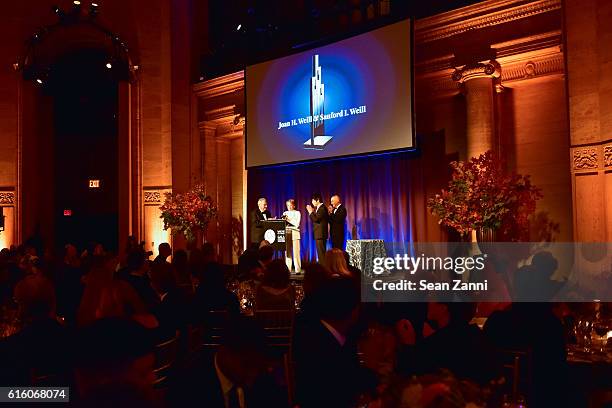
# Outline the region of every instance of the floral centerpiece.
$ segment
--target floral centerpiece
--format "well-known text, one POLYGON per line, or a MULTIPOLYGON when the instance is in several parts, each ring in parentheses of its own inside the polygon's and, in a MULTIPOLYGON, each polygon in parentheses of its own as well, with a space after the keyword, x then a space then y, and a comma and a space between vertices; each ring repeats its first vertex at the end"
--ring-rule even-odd
POLYGON ((481 229, 501 230, 502 234, 513 239, 523 231, 528 230, 529 217, 535 212, 536 201, 542 197, 541 189, 531 184, 529 176, 504 171, 502 163, 494 153, 490 150, 476 158, 472 158, 468 161, 455 161, 450 164, 453 170, 452 177, 447 188, 428 200, 427 205, 431 213, 439 218, 439 224, 454 228, 462 235, 481 229))
POLYGON ((165 201, 161 207, 161 214, 164 224, 164 230, 171 229, 173 235, 181 232, 190 243, 195 239, 197 230, 205 232, 211 220, 216 218, 217 214, 217 208, 211 197, 205 194, 204 185, 196 185, 190 190, 184 193, 166 193, 165 201))
POLYGON ((407 408, 482 408, 487 406, 486 402, 491 398, 491 391, 488 386, 482 387, 468 380, 460 379, 447 370, 442 370, 438 373, 416 376, 409 378, 395 377, 381 393, 380 398, 369 406, 380 408, 394 407, 407 408))

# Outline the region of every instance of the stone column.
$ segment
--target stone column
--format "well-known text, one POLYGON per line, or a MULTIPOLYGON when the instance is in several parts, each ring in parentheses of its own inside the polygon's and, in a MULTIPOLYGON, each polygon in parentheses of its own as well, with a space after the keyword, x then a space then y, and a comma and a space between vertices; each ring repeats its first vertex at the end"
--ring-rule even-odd
MULTIPOLYGON (((201 163, 202 175, 201 179, 204 183, 206 193, 211 196, 218 206, 217 190, 218 174, 218 164, 216 140, 216 133, 217 125, 211 122, 200 122, 199 126, 201 139, 200 144, 202 151, 201 155, 202 165, 201 163)), ((211 221, 205 238, 207 242, 217 243, 217 223, 211 221)))
POLYGON ((231 197, 230 140, 224 137, 216 137, 217 164, 217 196, 216 201, 218 206, 217 233, 218 238, 216 244, 219 261, 225 263, 231 263, 231 226, 232 212, 231 197))
POLYGON ((484 63, 471 64, 455 69, 452 75, 452 79, 462 84, 466 95, 467 111, 467 158, 477 157, 488 150, 495 148, 495 140, 494 93, 496 89, 500 89, 501 67, 495 60, 484 63))

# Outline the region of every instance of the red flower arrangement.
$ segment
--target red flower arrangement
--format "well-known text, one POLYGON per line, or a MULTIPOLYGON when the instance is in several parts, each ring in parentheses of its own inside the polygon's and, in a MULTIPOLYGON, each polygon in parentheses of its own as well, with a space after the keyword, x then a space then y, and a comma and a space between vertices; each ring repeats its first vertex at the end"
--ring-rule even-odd
POLYGON ((456 161, 449 163, 453 169, 453 174, 447 188, 428 200, 427 205, 431 213, 439 218, 439 224, 453 228, 463 235, 481 228, 489 228, 493 230, 500 230, 503 235, 516 237, 517 231, 527 231, 529 218, 535 212, 536 201, 542 197, 541 189, 531 184, 529 176, 504 171, 502 163, 494 153, 490 150, 476 158, 471 158, 468 162, 456 161))
POLYGON ((210 196, 206 195, 203 185, 196 185, 191 190, 184 193, 166 193, 165 203, 160 207, 161 214, 164 224, 164 230, 171 229, 173 235, 178 233, 182 233, 190 243, 194 240, 198 230, 205 232, 211 220, 217 217, 217 208, 210 196))

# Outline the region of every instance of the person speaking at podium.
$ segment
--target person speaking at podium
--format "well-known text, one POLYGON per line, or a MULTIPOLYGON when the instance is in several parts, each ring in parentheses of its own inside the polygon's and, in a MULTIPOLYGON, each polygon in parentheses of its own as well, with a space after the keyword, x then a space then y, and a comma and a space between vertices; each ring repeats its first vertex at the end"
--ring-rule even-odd
POLYGON ((262 221, 273 219, 270 212, 267 208, 268 208, 268 204, 266 198, 259 198, 257 203, 258 207, 251 212, 250 217, 250 233, 251 243, 259 245, 264 238, 264 230, 263 226, 262 221))
POLYGON ((300 237, 300 229, 301 215, 300 211, 296 210, 295 200, 291 198, 286 203, 287 211, 283 212, 282 217, 284 220, 288 222, 286 229, 287 250, 286 251, 286 263, 290 272, 292 268, 292 262, 294 266, 296 275, 301 273, 300 237))

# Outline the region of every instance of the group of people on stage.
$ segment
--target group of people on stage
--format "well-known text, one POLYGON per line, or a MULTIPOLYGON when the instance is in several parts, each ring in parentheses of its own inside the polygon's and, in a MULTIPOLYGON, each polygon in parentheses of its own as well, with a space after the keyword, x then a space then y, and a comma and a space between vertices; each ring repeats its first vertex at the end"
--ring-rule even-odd
MULTIPOLYGON (((305 206, 309 217, 313 224, 313 236, 316 246, 317 258, 320 263, 324 260, 328 239, 330 239, 332 247, 344 250, 344 243, 346 231, 346 223, 347 211, 338 194, 332 195, 329 206, 324 206, 324 201, 320 193, 314 193, 311 198, 311 202, 305 206)), ((286 201, 286 209, 279 218, 287 220, 286 235, 287 244, 286 257, 286 263, 290 271, 295 267, 295 273, 301 273, 300 234, 301 213, 296 207, 295 199, 291 198, 286 201)), ((260 244, 264 239, 264 231, 263 221, 278 219, 272 216, 268 208, 267 198, 258 198, 257 207, 250 213, 250 235, 252 244, 260 244)))

